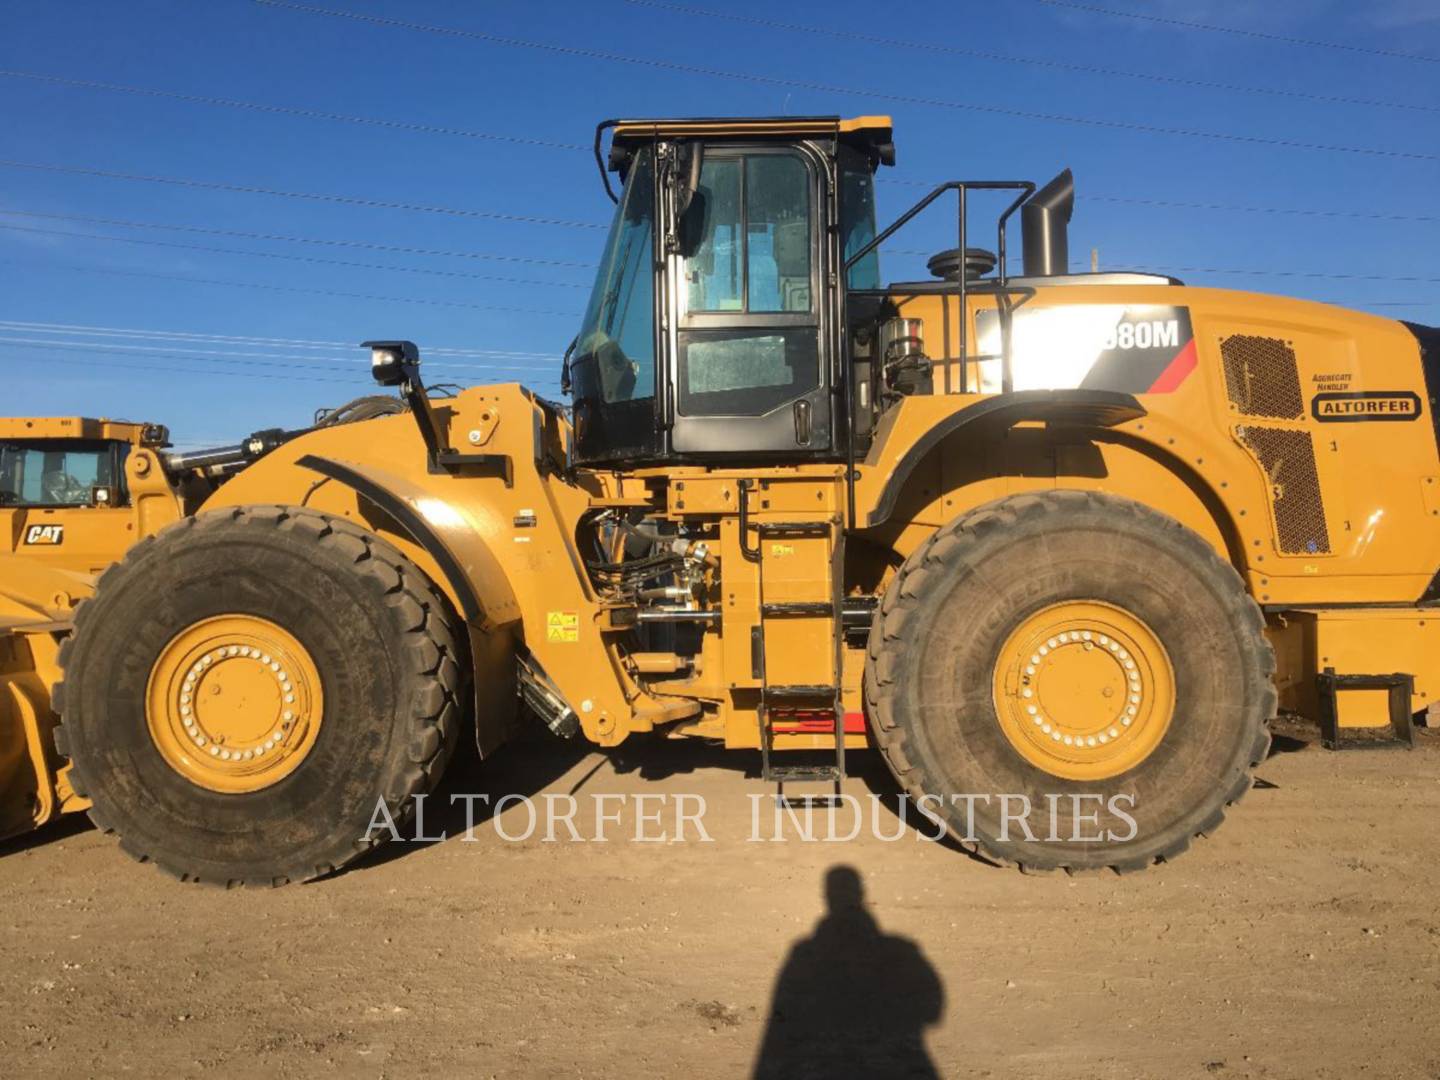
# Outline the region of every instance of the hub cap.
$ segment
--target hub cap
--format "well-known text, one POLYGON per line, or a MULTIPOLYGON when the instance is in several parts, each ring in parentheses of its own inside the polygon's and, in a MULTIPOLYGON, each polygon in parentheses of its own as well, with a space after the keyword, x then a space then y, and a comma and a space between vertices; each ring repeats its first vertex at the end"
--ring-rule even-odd
POLYGON ((294 636, 268 620, 251 615, 225 615, 203 620, 182 631, 162 651, 152 669, 147 690, 147 723, 154 743, 168 764, 195 784, 216 792, 245 793, 271 786, 294 770, 314 745, 321 724, 323 701, 319 674, 307 651, 294 636))
POLYGON ((1027 761, 1051 775, 1076 780, 1096 780, 1115 776, 1143 762, 1161 741, 1171 722, 1175 701, 1173 668, 1162 644, 1147 624, 1117 607, 1097 601, 1065 601, 1032 614, 1009 636, 1000 651, 993 679, 994 704, 999 722, 1008 740, 1027 761))

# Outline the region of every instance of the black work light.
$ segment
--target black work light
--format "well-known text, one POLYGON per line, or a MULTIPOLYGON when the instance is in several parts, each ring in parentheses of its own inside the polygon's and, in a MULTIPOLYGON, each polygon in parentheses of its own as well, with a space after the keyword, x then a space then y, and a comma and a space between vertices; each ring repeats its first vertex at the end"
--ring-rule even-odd
POLYGON ((372 376, 380 386, 394 386, 414 377, 420 362, 418 347, 409 340, 379 340, 363 342, 361 346, 372 350, 372 376))

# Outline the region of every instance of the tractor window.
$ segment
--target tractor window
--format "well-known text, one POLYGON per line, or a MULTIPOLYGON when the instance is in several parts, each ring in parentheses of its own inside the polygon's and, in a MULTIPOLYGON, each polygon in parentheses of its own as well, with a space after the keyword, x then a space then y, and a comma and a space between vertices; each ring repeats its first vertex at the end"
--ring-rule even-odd
POLYGON ((101 441, 52 440, 26 440, 0 443, 0 506, 57 507, 91 505, 93 487, 99 486, 115 487, 120 458, 113 448, 118 444, 101 441))
POLYGON ((816 336, 810 329, 774 331, 703 331, 681 335, 679 411, 683 416, 760 416, 803 395, 818 384, 818 356, 816 336))
MULTIPOLYGON (((868 167, 859 168, 844 167, 841 177, 840 219, 842 236, 843 256, 846 261, 876 236, 876 220, 874 179, 868 167)), ((880 289, 880 275, 878 251, 871 251, 849 270, 847 287, 854 290, 880 289)))
POLYGON ((700 188, 691 207, 702 216, 702 237, 695 251, 686 260, 685 271, 690 311, 744 311, 745 293, 745 278, 741 206, 741 179, 743 163, 740 159, 707 160, 703 165, 700 188))
POLYGON ((705 158, 699 188, 691 213, 700 214, 700 239, 684 263, 687 308, 689 312, 804 313, 811 311, 811 219, 809 174, 803 161, 792 153, 705 158))
POLYGON ((649 150, 641 150, 632 165, 597 274, 571 364, 577 398, 598 398, 608 403, 653 397, 655 364, 652 231, 654 184, 649 150))

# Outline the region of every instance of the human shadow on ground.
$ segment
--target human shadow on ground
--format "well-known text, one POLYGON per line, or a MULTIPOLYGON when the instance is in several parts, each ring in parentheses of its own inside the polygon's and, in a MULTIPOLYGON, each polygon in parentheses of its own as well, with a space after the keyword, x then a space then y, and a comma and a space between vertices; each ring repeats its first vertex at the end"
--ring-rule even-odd
POLYGON ((823 884, 827 910, 810 935, 793 944, 776 979, 766 1029, 754 1067, 754 1080, 804 1080, 808 1078, 926 1078, 940 1075, 925 1045, 925 1032, 944 1016, 945 992, 938 974, 915 941, 884 933, 865 903, 863 883, 855 868, 838 864, 827 871, 823 884))

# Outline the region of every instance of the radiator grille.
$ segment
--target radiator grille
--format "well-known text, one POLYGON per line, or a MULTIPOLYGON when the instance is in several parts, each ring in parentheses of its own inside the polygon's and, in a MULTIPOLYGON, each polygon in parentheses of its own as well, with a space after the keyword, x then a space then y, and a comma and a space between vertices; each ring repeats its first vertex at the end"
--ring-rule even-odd
POLYGON ((1296 420, 1302 416, 1303 406, 1296 357, 1291 344, 1280 339, 1250 335, 1233 335, 1221 339, 1221 354, 1229 400, 1245 415, 1296 420))
POLYGON ((1307 431, 1247 426, 1239 431, 1242 442, 1257 458, 1268 478, 1279 550, 1285 554, 1328 554, 1331 549, 1311 435, 1307 431))

